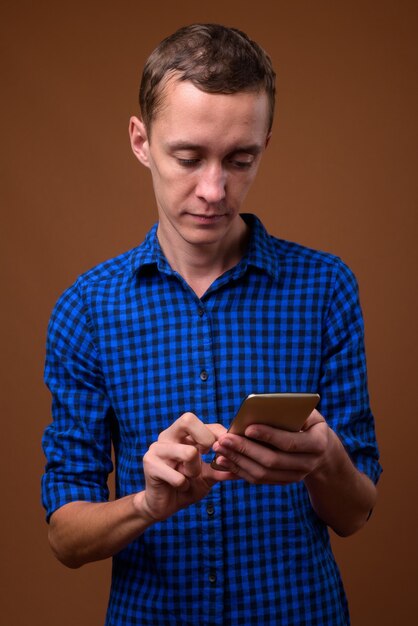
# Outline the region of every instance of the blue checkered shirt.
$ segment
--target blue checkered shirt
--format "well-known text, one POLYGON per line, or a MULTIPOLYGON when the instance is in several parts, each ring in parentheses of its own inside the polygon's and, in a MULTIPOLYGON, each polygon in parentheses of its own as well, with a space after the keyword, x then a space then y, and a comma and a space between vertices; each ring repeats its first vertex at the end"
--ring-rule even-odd
MULTIPOLYGON (((43 500, 49 517, 56 508, 75 500, 100 502, 108 500, 107 477, 112 470, 111 441, 115 448, 117 498, 143 489, 142 459, 150 444, 181 414, 191 410, 205 423, 220 422, 227 427, 245 395, 256 392, 318 392, 321 396, 319 410, 338 434, 356 466, 377 482, 380 471, 373 421, 368 402, 362 321, 356 282, 351 272, 338 258, 269 236, 257 218, 245 215, 252 232, 248 252, 236 266, 218 278, 200 300, 181 277, 171 269, 160 248, 154 226, 141 246, 87 272, 59 299, 50 321, 45 378, 53 396, 53 422, 46 430, 43 443, 48 463, 43 481, 43 500)), ((240 480, 215 484, 207 497, 163 522, 156 524, 114 557, 107 626, 160 625, 250 625, 335 626, 349 623, 346 600, 326 527, 313 511, 303 482, 286 486, 252 485, 240 480)))

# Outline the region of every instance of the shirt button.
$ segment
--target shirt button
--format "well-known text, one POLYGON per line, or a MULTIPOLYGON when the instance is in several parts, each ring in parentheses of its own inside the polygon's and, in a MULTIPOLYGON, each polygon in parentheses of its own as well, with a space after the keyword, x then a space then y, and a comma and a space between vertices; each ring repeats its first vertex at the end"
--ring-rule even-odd
POLYGON ((200 378, 202 381, 206 381, 208 378, 208 372, 206 370, 202 370, 200 374, 200 378))
POLYGON ((200 318, 201 317, 204 315, 204 311, 203 308, 200 307, 198 310, 198 314, 200 318))
POLYGON ((207 513, 209 516, 213 516, 215 512, 215 509, 213 504, 211 503, 207 505, 206 509, 207 513))
POLYGON ((211 572, 209 575, 209 581, 211 584, 215 584, 217 579, 216 574, 215 572, 211 572))

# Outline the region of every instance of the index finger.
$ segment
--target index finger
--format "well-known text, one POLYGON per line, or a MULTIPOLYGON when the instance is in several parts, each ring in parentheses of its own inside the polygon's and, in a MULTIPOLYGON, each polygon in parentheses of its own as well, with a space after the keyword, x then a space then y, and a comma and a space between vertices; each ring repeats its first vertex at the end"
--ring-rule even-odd
POLYGON ((261 443, 266 443, 283 452, 296 453, 305 453, 309 454, 316 453, 322 449, 326 443, 328 427, 324 419, 319 413, 317 415, 309 417, 302 431, 294 432, 278 429, 265 425, 252 425, 248 427, 245 432, 246 436, 261 443))
POLYGON ((209 451, 216 439, 215 435, 211 431, 196 415, 190 412, 187 412, 182 415, 169 427, 158 436, 158 441, 167 442, 174 442, 189 443, 196 446, 201 452, 205 452, 209 451))

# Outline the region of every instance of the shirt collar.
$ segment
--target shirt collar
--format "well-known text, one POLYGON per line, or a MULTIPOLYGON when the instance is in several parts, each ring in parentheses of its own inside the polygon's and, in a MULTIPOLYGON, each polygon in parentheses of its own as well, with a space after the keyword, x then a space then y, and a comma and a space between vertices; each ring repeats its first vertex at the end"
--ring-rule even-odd
MULTIPOLYGON (((250 265, 266 272, 275 279, 278 273, 277 252, 268 233, 259 218, 252 214, 241 214, 242 218, 251 229, 251 234, 248 249, 245 255, 232 272, 238 276, 243 274, 250 265)), ((132 271, 135 273, 144 270, 148 267, 154 266, 160 271, 166 273, 173 273, 162 250, 158 241, 157 232, 158 223, 156 223, 147 234, 142 244, 134 250, 132 258, 132 271)))
POLYGON ((252 214, 240 214, 251 230, 251 235, 247 252, 240 263, 238 264, 237 269, 242 263, 244 271, 249 266, 256 267, 268 273, 273 278, 278 277, 278 269, 277 250, 273 243, 272 239, 258 217, 252 214))
POLYGON ((161 271, 170 272, 171 269, 164 254, 163 253, 158 240, 157 231, 158 223, 155 223, 146 236, 142 244, 133 251, 132 259, 131 260, 133 273, 139 272, 148 267, 154 266, 161 271))

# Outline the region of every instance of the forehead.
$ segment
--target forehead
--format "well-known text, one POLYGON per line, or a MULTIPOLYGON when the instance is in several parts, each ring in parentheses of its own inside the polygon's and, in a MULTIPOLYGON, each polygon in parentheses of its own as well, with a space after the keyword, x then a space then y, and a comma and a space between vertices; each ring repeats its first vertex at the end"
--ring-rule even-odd
POLYGON ((197 145, 215 142, 222 144, 234 141, 248 143, 264 143, 267 135, 269 114, 269 107, 267 94, 263 91, 247 91, 230 94, 214 94, 205 92, 197 88, 189 81, 181 81, 171 78, 163 88, 161 104, 152 123, 152 134, 168 142, 173 141, 189 141, 197 145))

